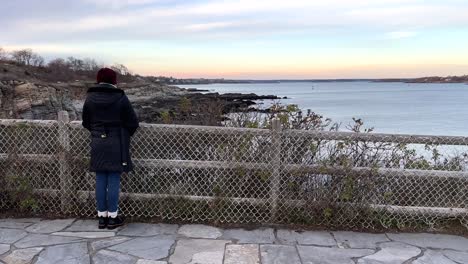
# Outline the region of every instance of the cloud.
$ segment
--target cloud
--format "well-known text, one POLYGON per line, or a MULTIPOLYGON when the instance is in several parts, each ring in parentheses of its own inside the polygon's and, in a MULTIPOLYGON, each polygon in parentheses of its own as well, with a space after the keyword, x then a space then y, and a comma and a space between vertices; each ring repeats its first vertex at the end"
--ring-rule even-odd
POLYGON ((86 17, 81 19, 65 21, 46 21, 24 21, 22 27, 33 32, 58 32, 71 33, 79 31, 91 31, 102 30, 110 28, 116 28, 128 25, 130 24, 130 18, 123 16, 108 15, 104 16, 94 16, 86 17))
POLYGON ((409 27, 411 28, 455 26, 468 26, 468 16, 466 16, 466 12, 468 12, 468 4, 463 4, 458 5, 442 4, 414 4, 394 6, 385 6, 377 7, 371 6, 366 8, 352 9, 345 12, 345 20, 346 20, 353 24, 370 25, 390 27, 409 27))
MULTIPOLYGON (((227 29, 232 36, 244 37, 246 32, 251 33, 255 28, 259 34, 277 34, 276 28, 282 29, 278 32, 292 31, 305 33, 320 28, 332 27, 348 29, 378 29, 390 32, 387 37, 408 37, 407 34, 396 34, 400 28, 409 28, 417 30, 424 27, 468 26, 468 5, 456 0, 448 0, 444 3, 435 3, 421 0, 353 0, 335 0, 321 1, 299 0, 290 1, 278 0, 209 0, 202 0, 193 2, 177 0, 80 0, 82 5, 95 6, 96 8, 88 8, 89 12, 75 14, 68 10, 63 17, 57 17, 62 11, 50 9, 56 16, 51 17, 44 10, 42 15, 31 11, 33 15, 25 17, 20 15, 8 20, 9 26, 4 29, 3 35, 10 38, 27 39, 34 39, 45 34, 58 38, 68 39, 71 33, 76 37, 90 40, 102 37, 107 32, 114 30, 120 33, 114 37, 129 38, 152 38, 156 35, 176 36, 178 33, 190 38, 190 31, 197 36, 201 32, 224 34, 227 29), (107 6, 119 9, 112 12, 101 12, 107 6)), ((28 8, 23 6, 15 8, 28 8)))
POLYGON ((401 39, 413 37, 417 35, 417 32, 411 31, 392 31, 394 32, 389 32, 385 34, 385 38, 390 39, 401 39))
POLYGON ((217 29, 221 29, 231 27, 236 25, 235 23, 229 22, 212 22, 214 23, 209 23, 191 24, 184 27, 189 31, 205 31, 217 29))
POLYGON ((377 1, 367 0, 355 0, 351 1, 347 0, 334 0, 322 1, 300 0, 287 1, 281 0, 257 0, 253 1, 249 0, 220 0, 216 1, 209 1, 188 7, 185 11, 186 13, 199 14, 222 15, 236 15, 250 13, 282 12, 295 11, 313 11, 308 14, 312 17, 321 13, 319 11, 334 10, 342 10, 352 8, 357 8, 377 6, 381 6, 386 4, 417 3, 421 2, 421 0, 381 0, 377 1))
MULTIPOLYGON (((146 57, 151 61, 157 60, 161 54, 167 55, 167 64, 173 64, 177 61, 200 61, 209 55, 213 56, 211 63, 218 65, 223 61, 239 65, 269 58, 283 68, 289 57, 291 68, 303 57, 307 57, 307 63, 324 64, 332 54, 343 52, 340 56, 354 65, 361 60, 352 56, 356 51, 352 48, 361 48, 365 50, 359 55, 372 54, 373 49, 378 55, 382 49, 395 52, 395 58, 406 56, 401 50, 414 48, 422 37, 434 36, 430 30, 459 29, 459 34, 444 38, 444 42, 434 48, 432 54, 442 54, 444 49, 453 43, 468 44, 465 32, 468 27, 468 2, 459 0, 432 1, 424 0, 330 0, 324 1, 302 0, 192 0, 80 0, 67 2, 56 0, 43 0, 40 5, 34 0, 7 1, 2 7, 8 8, 7 17, 0 15, 0 24, 3 25, 0 45, 12 47, 30 47, 40 52, 61 54, 66 53, 78 56, 95 52, 98 56, 124 62, 134 61, 136 57, 146 57), (384 46, 388 42, 380 40, 411 39, 412 47, 401 45, 397 48, 384 46), (243 60, 233 63, 234 56, 227 56, 235 52, 248 55, 243 60), (321 54, 327 55, 322 61, 316 58, 321 54), (182 54, 184 59, 174 59, 177 54, 182 54)), ((271 63, 254 67, 271 67, 271 63)), ((454 61, 454 56, 444 56, 454 61)), ((454 48, 458 51, 463 48, 454 48)))
POLYGON ((167 1, 161 0, 80 0, 85 4, 87 4, 96 6, 100 8, 105 8, 118 9, 131 6, 145 5, 164 2, 168 2, 167 1))

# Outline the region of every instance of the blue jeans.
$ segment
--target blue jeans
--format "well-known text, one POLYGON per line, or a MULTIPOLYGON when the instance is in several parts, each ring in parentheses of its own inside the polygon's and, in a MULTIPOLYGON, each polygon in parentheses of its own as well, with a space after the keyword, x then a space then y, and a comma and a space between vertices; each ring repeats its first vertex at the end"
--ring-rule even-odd
POLYGON ((117 212, 118 208, 119 195, 120 187, 120 180, 121 172, 96 172, 96 193, 97 207, 98 211, 103 212, 107 211, 110 212, 117 212))

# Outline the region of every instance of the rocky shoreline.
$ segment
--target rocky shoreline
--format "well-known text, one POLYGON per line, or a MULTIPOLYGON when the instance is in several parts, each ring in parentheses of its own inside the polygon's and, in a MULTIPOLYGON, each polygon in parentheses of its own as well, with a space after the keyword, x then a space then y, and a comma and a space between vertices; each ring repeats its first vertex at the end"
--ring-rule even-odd
POLYGON ((33 83, 22 80, 11 80, 7 81, 3 80, 0 83, 0 119, 34 119, 49 120, 57 118, 57 112, 65 110, 65 111, 69 112, 71 120, 76 120, 79 118, 79 114, 73 103, 73 97, 69 89, 62 89, 58 86, 54 86, 41 83, 33 83))
MULTIPOLYGON (((187 121, 188 117, 194 120, 207 112, 212 111, 211 115, 218 115, 218 119, 222 120, 222 115, 230 112, 255 110, 256 101, 263 100, 273 100, 284 99, 273 95, 264 96, 253 94, 230 93, 224 94, 204 92, 199 90, 187 89, 155 83, 144 77, 136 77, 132 82, 120 83, 119 87, 125 91, 139 116, 141 121, 151 123, 160 123, 164 121, 165 116, 170 115, 173 120, 182 119, 187 121)), ((93 85, 92 80, 77 80, 70 82, 48 82, 32 75, 24 76, 10 73, 15 72, 9 69, 7 74, 0 72, 0 118, 7 119, 40 119, 47 120, 56 119, 58 111, 68 111, 72 120, 80 120, 82 109, 87 89, 93 85)))
POLYGON ((373 80, 376 82, 392 82, 413 83, 464 83, 468 84, 468 75, 464 75, 466 76, 458 76, 438 77, 440 76, 428 77, 416 78, 408 79, 410 78, 404 79, 391 78, 389 79, 383 79, 373 80))
POLYGON ((231 112, 248 111, 255 111, 256 101, 267 100, 278 100, 283 98, 273 95, 268 95, 264 96, 255 94, 228 93, 224 94, 202 92, 198 90, 190 90, 173 86, 169 86, 151 83, 144 86, 132 88, 122 87, 126 92, 141 120, 145 122, 158 123, 162 122, 165 115, 169 114, 173 120, 182 114, 191 115, 193 119, 198 118, 194 115, 204 115, 209 112, 218 112, 220 121, 223 115, 231 112))

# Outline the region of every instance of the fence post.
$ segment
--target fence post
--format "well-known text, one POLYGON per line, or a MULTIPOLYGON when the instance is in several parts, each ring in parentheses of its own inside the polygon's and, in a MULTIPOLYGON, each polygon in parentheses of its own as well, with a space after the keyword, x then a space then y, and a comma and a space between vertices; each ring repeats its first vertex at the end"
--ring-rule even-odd
POLYGON ((271 205, 271 216, 270 220, 272 223, 276 221, 278 207, 278 203, 280 191, 281 164, 281 134, 282 128, 280 120, 277 118, 272 119, 271 137, 272 135, 271 146, 271 166, 272 170, 270 186, 271 194, 270 193, 271 205))
POLYGON ((70 140, 69 136, 68 123, 70 122, 68 112, 66 111, 59 111, 58 114, 58 132, 59 154, 59 162, 60 184, 61 213, 67 213, 69 208, 70 202, 70 198, 71 182, 70 180, 71 174, 68 162, 68 153, 70 149, 70 140))

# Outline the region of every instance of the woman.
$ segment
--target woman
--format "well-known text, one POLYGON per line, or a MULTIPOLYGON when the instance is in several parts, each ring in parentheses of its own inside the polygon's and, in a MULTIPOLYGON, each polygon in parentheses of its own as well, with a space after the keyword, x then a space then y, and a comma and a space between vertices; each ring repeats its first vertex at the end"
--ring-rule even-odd
POLYGON ((96 195, 99 224, 99 229, 114 229, 124 224, 124 218, 118 215, 118 207, 120 180, 122 172, 130 172, 133 168, 129 152, 130 138, 135 132, 139 126, 137 117, 124 91, 116 87, 117 81, 117 75, 112 69, 104 68, 99 70, 97 77, 97 85, 89 89, 87 93, 87 97, 83 107, 82 125, 91 132, 91 154, 90 171, 96 172, 96 195))

